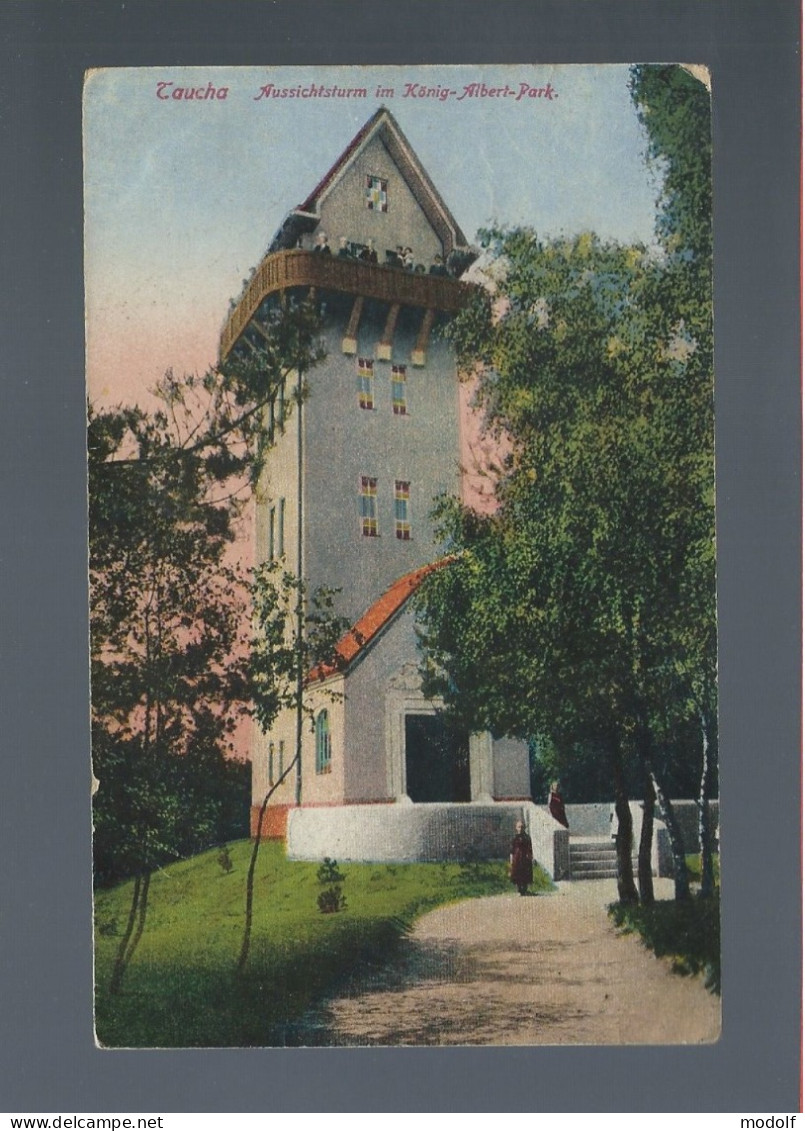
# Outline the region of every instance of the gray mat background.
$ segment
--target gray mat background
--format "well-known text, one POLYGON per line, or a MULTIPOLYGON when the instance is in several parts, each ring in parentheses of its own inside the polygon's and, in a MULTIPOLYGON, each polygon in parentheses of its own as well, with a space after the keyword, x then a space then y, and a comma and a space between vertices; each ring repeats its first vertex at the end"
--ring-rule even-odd
POLYGON ((353 0, 346 2, 105 2, 10 0, 0 6, 3 302, 0 594, 0 733, 2 737, 0 1106, 5 1112, 230 1111, 782 1112, 799 1110, 801 933, 800 806, 800 700, 799 61, 800 9, 791 0, 659 0, 353 0), (100 1052, 93 1045, 91 1021, 90 871, 82 261, 81 81, 85 67, 123 65, 472 62, 704 62, 713 71, 716 205, 717 428, 724 951, 724 1033, 719 1045, 704 1048, 359 1050, 100 1052))

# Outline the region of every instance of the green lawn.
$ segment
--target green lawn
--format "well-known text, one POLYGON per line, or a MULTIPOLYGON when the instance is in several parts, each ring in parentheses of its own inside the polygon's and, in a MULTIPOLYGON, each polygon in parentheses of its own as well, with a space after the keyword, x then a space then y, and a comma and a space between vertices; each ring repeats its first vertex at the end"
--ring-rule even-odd
MULTIPOLYGON (((511 890, 504 862, 474 864, 340 865, 347 908, 332 915, 318 911, 317 863, 289 863, 280 844, 266 843, 261 848, 255 884, 255 913, 251 955, 246 975, 239 980, 234 973, 242 933, 249 841, 231 845, 232 872, 222 871, 216 849, 153 874, 146 929, 118 996, 107 993, 113 962, 126 921, 131 893, 130 883, 96 893, 96 1031, 101 1044, 112 1047, 173 1047, 285 1045, 285 1026, 359 964, 387 957, 417 916, 439 904, 511 890)), ((536 868, 535 890, 551 888, 550 880, 536 868)))

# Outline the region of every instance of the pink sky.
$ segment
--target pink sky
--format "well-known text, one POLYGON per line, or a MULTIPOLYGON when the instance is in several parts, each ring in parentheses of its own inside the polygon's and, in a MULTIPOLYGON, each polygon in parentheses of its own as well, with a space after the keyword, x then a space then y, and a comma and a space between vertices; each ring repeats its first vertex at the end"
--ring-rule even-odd
POLYGON ((139 400, 170 365, 175 371, 203 371, 216 359, 218 334, 230 300, 241 292, 242 280, 259 261, 283 217, 304 198, 380 103, 376 90, 395 90, 395 97, 383 96, 469 238, 492 221, 535 224, 543 234, 595 229, 604 237, 648 241, 652 239, 655 188, 642 160, 644 140, 628 95, 627 66, 529 66, 298 68, 112 68, 90 72, 84 104, 87 361, 89 397, 104 403, 139 400), (493 87, 527 80, 539 86, 550 81, 558 96, 551 101, 405 98, 406 82, 460 89, 463 83, 482 81, 493 87), (346 83, 367 89, 364 100, 262 100, 256 96, 263 84, 346 83), (227 86, 227 99, 196 102, 168 102, 157 97, 158 84, 204 85, 227 86))
MULTIPOLYGON (((643 139, 628 94, 626 67, 433 67, 397 68, 119 68, 91 72, 84 91, 85 255, 88 396, 98 406, 148 402, 148 392, 170 366, 176 373, 204 373, 217 359, 219 334, 231 299, 241 293, 243 280, 260 260, 283 217, 302 200, 380 104, 374 92, 383 87, 383 97, 471 241, 479 227, 495 222, 536 225, 543 234, 593 229, 613 239, 651 241, 655 188, 642 160, 643 139), (410 100, 403 96, 406 81, 460 88, 462 83, 482 81, 493 87, 525 79, 540 87, 550 81, 558 96, 549 103, 532 100, 410 100), (346 82, 350 85, 366 85, 368 97, 358 102, 308 100, 266 103, 254 96, 272 78, 282 84, 346 82), (226 100, 167 103, 156 95, 159 82, 198 86, 209 81, 229 88, 226 100)), ((468 424, 462 435, 461 459, 467 474, 465 500, 473 496, 483 510, 491 509, 490 483, 477 470, 490 451, 476 425, 468 424)), ((235 552, 244 565, 254 562, 250 522, 235 552)), ((237 735, 240 751, 248 750, 248 726, 237 735)), ((467 410, 472 389, 462 386, 460 403, 467 410)))

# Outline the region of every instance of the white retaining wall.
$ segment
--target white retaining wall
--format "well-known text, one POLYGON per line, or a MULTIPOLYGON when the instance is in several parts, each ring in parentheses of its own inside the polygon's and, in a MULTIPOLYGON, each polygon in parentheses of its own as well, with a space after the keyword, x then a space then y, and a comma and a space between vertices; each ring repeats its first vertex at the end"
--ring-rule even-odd
POLYGON ((546 808, 531 803, 524 806, 528 833, 531 837, 535 862, 541 865, 553 880, 564 880, 570 878, 569 834, 567 829, 554 819, 546 808))
MULTIPOLYGON (((554 881, 570 877, 569 844, 571 836, 609 837, 616 830, 610 820, 611 804, 567 805, 569 832, 551 817, 546 806, 527 803, 416 804, 408 803, 299 808, 288 811, 287 852, 290 860, 320 860, 327 856, 343 862, 409 862, 508 858, 516 820, 523 819, 532 840, 535 859, 554 881)), ((668 834, 662 822, 655 820, 652 864, 654 873, 664 877, 674 874, 668 834)), ((691 801, 673 801, 687 853, 698 851, 696 805, 691 801)), ((642 808, 640 802, 630 802, 636 845, 639 835, 642 808)), ((718 802, 710 802, 714 829, 718 822, 718 802)))
MULTIPOLYGON (((603 838, 614 834, 617 822, 609 820, 614 811, 614 805, 609 802, 565 806, 572 836, 599 836, 603 838)), ((671 804, 679 826, 686 854, 698 852, 698 814, 696 803, 691 800, 673 800, 671 804)), ((630 801, 635 841, 639 839, 642 816, 642 802, 630 801)), ((715 800, 709 803, 711 824, 714 832, 719 822, 719 802, 715 800)), ((655 806, 655 830, 664 828, 659 816, 659 810, 655 806)))
POLYGON ((508 858, 516 820, 524 820, 524 805, 516 803, 482 804, 409 804, 402 803, 293 809, 288 813, 287 858, 295 860, 319 860, 328 856, 340 862, 409 862, 508 858))

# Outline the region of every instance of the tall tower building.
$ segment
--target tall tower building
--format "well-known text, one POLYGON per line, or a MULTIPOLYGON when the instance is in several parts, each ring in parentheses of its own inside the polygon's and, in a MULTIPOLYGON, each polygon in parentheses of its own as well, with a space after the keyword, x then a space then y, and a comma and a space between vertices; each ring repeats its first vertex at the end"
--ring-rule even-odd
MULTIPOLYGON (((305 375, 308 397, 288 413, 295 389, 278 390, 268 425, 274 441, 258 491, 255 531, 258 561, 276 557, 304 578, 309 592, 322 585, 338 591, 335 611, 354 626, 338 646, 342 661, 337 671, 317 672, 306 688, 314 722, 303 729, 300 791, 294 773, 275 790, 262 829, 264 837, 286 835, 288 809, 327 807, 328 834, 345 859, 442 855, 431 839, 416 849, 374 848, 359 832, 371 807, 379 804, 450 807, 529 799, 528 757, 524 743, 454 732, 445 722, 438 703, 425 699, 419 680, 415 628, 409 598, 429 571, 440 567, 443 552, 435 540, 430 514, 436 495, 461 493, 462 410, 455 361, 442 329, 472 296, 472 286, 458 278, 474 257, 462 232, 392 115, 382 108, 363 127, 305 201, 289 213, 227 321, 220 340, 222 358, 259 340, 261 319, 269 305, 312 293, 324 313, 326 359, 305 375), (353 849, 342 848, 349 828, 353 849)), ((254 735, 252 833, 264 795, 282 775, 296 751, 296 720, 286 711, 267 735, 254 735)))

